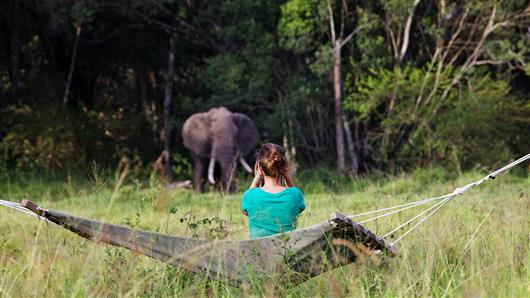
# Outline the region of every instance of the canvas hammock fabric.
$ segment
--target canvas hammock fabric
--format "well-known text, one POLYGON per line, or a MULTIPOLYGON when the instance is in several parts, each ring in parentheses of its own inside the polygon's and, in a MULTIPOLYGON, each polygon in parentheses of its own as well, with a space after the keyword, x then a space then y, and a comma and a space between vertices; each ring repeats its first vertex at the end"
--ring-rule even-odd
POLYGON ((527 155, 484 177, 463 187, 455 189, 452 193, 442 196, 348 216, 334 212, 327 220, 309 227, 267 237, 250 240, 222 240, 210 241, 202 239, 179 237, 144 231, 75 216, 51 209, 44 209, 27 200, 18 203, 0 200, 0 204, 37 217, 65 228, 85 238, 125 248, 137 253, 195 272, 206 273, 212 278, 241 282, 250 280, 253 275, 270 276, 277 274, 294 273, 294 282, 300 282, 334 268, 354 262, 362 255, 370 255, 381 251, 392 257, 397 254, 395 244, 451 200, 468 190, 529 159, 530 154, 527 155), (435 204, 384 235, 379 237, 360 224, 433 202, 435 204), (416 221, 412 227, 391 243, 384 241, 391 235, 416 221), (373 214, 377 216, 355 223, 353 218, 373 214))
POLYGON ((336 213, 332 214, 330 219, 316 225, 286 233, 250 240, 220 240, 214 241, 165 235, 146 231, 130 229, 130 228, 75 216, 51 209, 43 209, 29 201, 23 201, 19 206, 28 208, 47 221, 61 226, 85 238, 125 248, 137 253, 195 272, 205 273, 214 278, 243 282, 249 280, 253 275, 270 276, 275 274, 294 273, 295 280, 301 281, 342 265, 348 264, 355 261, 359 253, 368 254, 375 250, 384 251, 390 255, 396 255, 395 247, 388 244, 359 224, 354 222, 346 216, 336 213))

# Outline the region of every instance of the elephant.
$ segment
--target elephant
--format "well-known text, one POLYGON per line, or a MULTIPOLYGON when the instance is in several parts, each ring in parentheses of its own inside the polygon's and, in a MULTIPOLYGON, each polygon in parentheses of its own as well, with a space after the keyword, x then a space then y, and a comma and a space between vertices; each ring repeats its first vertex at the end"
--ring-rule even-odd
POLYGON ((247 172, 252 173, 253 169, 248 164, 245 159, 253 149, 257 146, 259 138, 258 130, 253 120, 244 114, 238 113, 234 113, 224 107, 210 109, 208 112, 196 113, 189 117, 185 122, 182 129, 183 144, 190 152, 193 160, 194 166, 193 186, 196 191, 203 192, 206 177, 211 184, 219 186, 225 190, 232 190, 234 185, 232 175, 238 161, 247 172), (220 181, 216 181, 215 172, 216 164, 220 167, 220 181))

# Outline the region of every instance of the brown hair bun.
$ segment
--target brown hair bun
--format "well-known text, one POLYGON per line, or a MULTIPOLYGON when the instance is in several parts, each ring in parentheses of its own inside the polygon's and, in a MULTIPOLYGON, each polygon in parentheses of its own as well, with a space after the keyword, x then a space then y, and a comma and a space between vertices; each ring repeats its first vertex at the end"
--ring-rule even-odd
POLYGON ((257 161, 266 176, 273 177, 271 178, 278 179, 287 174, 289 169, 285 149, 278 145, 271 143, 267 143, 262 146, 257 152, 257 161))

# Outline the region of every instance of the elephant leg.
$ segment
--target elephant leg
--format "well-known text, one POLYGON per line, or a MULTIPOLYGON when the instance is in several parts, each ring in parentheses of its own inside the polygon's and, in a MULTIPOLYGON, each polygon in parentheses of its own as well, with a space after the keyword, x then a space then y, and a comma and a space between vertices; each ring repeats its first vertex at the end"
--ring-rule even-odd
POLYGON ((194 174, 193 181, 194 189, 199 192, 203 192, 204 190, 204 184, 206 180, 206 171, 207 173, 208 160, 199 156, 195 155, 197 154, 192 153, 192 157, 194 162, 194 174))

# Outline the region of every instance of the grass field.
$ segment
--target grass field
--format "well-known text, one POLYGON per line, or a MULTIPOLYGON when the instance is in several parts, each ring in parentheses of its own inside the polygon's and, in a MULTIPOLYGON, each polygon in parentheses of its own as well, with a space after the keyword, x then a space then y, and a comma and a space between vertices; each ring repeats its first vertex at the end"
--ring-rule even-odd
MULTIPOLYGON (((0 206, 0 297, 104 297, 241 296, 289 296, 296 297, 345 296, 354 297, 377 296, 397 296, 530 297, 530 182, 528 171, 523 169, 521 175, 506 174, 485 183, 454 200, 398 243, 399 257, 384 259, 383 265, 377 266, 368 259, 329 272, 296 286, 277 280, 256 281, 240 289, 222 281, 212 281, 201 275, 195 275, 119 248, 95 244, 54 225, 48 225, 24 214, 0 206)), ((247 238, 247 222, 239 209, 241 193, 228 196, 214 193, 196 194, 187 190, 167 190, 154 179, 136 180, 127 178, 123 180, 98 172, 87 178, 67 178, 23 177, 5 173, 0 179, 0 198, 13 201, 28 197, 43 206, 76 215, 158 232, 191 237, 241 239, 247 238)), ((325 220, 332 211, 352 214, 444 194, 458 187, 480 178, 486 173, 475 171, 456 176, 444 171, 431 169, 391 178, 341 180, 308 178, 300 183, 306 197, 307 208, 299 220, 299 228, 325 220)), ((412 216, 413 211, 366 224, 369 229, 381 235, 412 216)))

